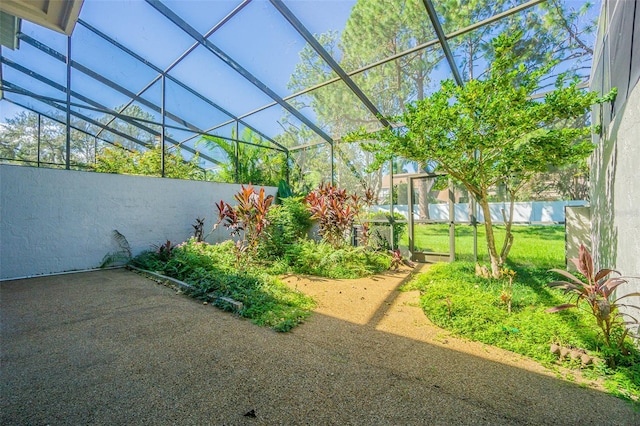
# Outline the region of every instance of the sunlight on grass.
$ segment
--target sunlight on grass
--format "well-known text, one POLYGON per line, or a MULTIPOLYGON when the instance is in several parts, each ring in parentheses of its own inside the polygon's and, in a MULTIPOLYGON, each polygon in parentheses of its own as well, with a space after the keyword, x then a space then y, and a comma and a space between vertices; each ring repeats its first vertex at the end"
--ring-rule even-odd
MULTIPOLYGON (((561 268, 565 265, 564 254, 564 225, 535 226, 531 225, 513 225, 514 243, 507 261, 517 264, 535 266, 543 268, 561 268)), ((449 253, 449 226, 445 224, 420 224, 415 226, 415 246, 417 251, 449 253)), ((473 227, 469 225, 455 225, 455 252, 457 260, 473 261, 473 227)), ((482 263, 489 263, 486 245, 485 230, 483 226, 478 226, 477 231, 478 261, 482 263)), ((505 236, 505 230, 503 226, 496 226, 494 230, 498 248, 500 248, 505 236)), ((408 237, 405 232, 399 244, 406 246, 408 242, 408 237)))
MULTIPOLYGON (((565 269, 564 248, 564 226, 514 226, 514 244, 507 261, 507 266, 515 271, 512 293, 512 310, 509 314, 504 298, 508 279, 488 279, 475 276, 475 266, 473 260, 473 228, 469 226, 456 226, 456 252, 457 262, 432 265, 427 272, 418 275, 405 289, 421 291, 421 308, 432 322, 458 336, 512 351, 534 359, 548 366, 554 366, 558 358, 548 350, 551 343, 557 343, 564 347, 581 348, 601 359, 605 358, 603 340, 599 334, 593 316, 588 312, 576 309, 550 314, 544 310, 567 302, 567 298, 561 291, 549 288, 547 284, 560 278, 559 274, 548 272, 550 268, 565 269)), ((615 370, 608 369, 603 363, 579 370, 586 377, 603 379, 608 390, 615 395, 637 401, 640 396, 640 353, 636 350, 625 357, 615 370)), ((416 246, 437 251, 448 251, 448 225, 421 225, 416 228, 416 246)), ((488 263, 484 228, 478 227, 478 261, 488 263)), ((498 247, 504 239, 504 227, 496 227, 498 247)))

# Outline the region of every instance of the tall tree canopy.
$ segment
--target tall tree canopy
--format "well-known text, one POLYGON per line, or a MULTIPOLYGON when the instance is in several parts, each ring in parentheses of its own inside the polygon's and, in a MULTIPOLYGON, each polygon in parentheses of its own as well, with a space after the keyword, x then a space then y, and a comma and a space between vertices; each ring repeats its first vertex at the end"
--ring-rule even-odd
POLYGON ((510 36, 502 35, 493 40, 494 60, 487 70, 484 78, 471 80, 461 87, 452 80, 444 81, 440 90, 422 100, 407 105, 405 113, 389 118, 394 122, 404 124, 401 128, 368 132, 364 129, 351 135, 351 139, 366 139, 376 141, 365 144, 367 149, 376 153, 376 167, 398 155, 416 161, 436 161, 438 169, 447 173, 462 184, 477 201, 483 212, 492 274, 497 277, 513 241, 510 229, 513 207, 512 203, 504 246, 499 255, 496 247, 489 206, 489 189, 500 183, 505 185, 513 202, 515 195, 534 174, 548 168, 577 162, 589 155, 593 147, 588 137, 590 130, 589 126, 573 127, 558 124, 585 114, 595 102, 603 102, 609 99, 579 89, 577 79, 565 86, 562 79, 558 80, 556 89, 541 99, 531 98, 540 88, 540 81, 556 63, 552 63, 529 70, 518 53, 518 43, 522 37, 522 32, 510 36))
MULTIPOLYGON (((557 0, 549 0, 533 8, 448 40, 465 80, 482 77, 482 71, 492 59, 491 39, 498 33, 527 28, 517 48, 527 68, 556 60, 563 61, 562 72, 570 71, 569 59, 581 58, 589 62, 592 53, 585 38, 593 31, 594 24, 584 19, 592 4, 585 2, 579 10, 570 9, 557 0)), ((410 0, 357 0, 342 32, 330 31, 316 36, 321 45, 336 59, 345 71, 350 72, 411 49, 422 43, 435 39, 423 2, 410 0)), ((389 172, 363 173, 372 157, 355 145, 339 143, 342 136, 362 126, 371 131, 380 129, 381 125, 378 119, 365 108, 342 82, 336 82, 291 100, 298 108, 311 108, 321 127, 336 140, 343 156, 360 172, 362 179, 352 175, 350 165, 336 155, 336 173, 339 185, 357 188, 364 181, 374 190, 380 189, 381 173, 389 172)), ((436 44, 351 76, 384 116, 404 113, 406 104, 421 99, 438 89, 439 79, 448 69, 442 49, 436 44)), ((522 3, 518 0, 440 0, 435 6, 447 33, 466 27, 522 3)), ((290 79, 289 88, 293 91, 302 90, 328 80, 335 76, 330 67, 309 45, 300 53, 300 61, 290 79)), ((308 148, 309 154, 296 156, 306 162, 300 165, 308 170, 318 168, 326 173, 326 158, 323 149, 308 148)), ((295 140, 297 144, 310 144, 313 140, 295 140)), ((555 82, 554 77, 541 83, 555 82)), ((304 177, 315 177, 312 172, 304 177)))

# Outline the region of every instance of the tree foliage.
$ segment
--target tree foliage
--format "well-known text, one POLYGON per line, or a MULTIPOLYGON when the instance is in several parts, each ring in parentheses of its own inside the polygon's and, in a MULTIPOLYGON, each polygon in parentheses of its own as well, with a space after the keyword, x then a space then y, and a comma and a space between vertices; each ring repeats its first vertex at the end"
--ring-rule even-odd
MULTIPOLYGON (((27 162, 33 165, 40 163, 47 166, 66 165, 66 126, 60 123, 64 122, 64 116, 57 116, 58 121, 42 116, 38 126, 38 114, 31 112, 21 111, 13 117, 6 119, 6 123, 0 127, 0 156, 3 160, 27 162)), ((70 161, 72 165, 83 167, 92 162, 94 158, 95 146, 94 138, 89 134, 92 130, 92 126, 84 121, 72 118, 71 141, 71 156, 70 161)))
MULTIPOLYGON (((134 149, 130 151, 116 145, 117 146, 104 148, 101 153, 97 156, 96 163, 93 167, 96 172, 123 174, 155 176, 162 176, 162 153, 159 145, 149 149, 139 151, 134 149)), ((191 161, 185 161, 178 148, 173 153, 165 152, 165 177, 179 179, 202 179, 203 173, 198 164, 198 156, 194 157, 191 161)))
MULTIPOLYGON (((526 29, 516 48, 527 69, 554 61, 562 63, 555 70, 559 72, 571 72, 583 79, 588 73, 582 67, 589 63, 592 55, 588 40, 596 25, 586 18, 592 3, 586 2, 576 10, 557 0, 550 0, 530 9, 505 17, 491 24, 449 39, 456 62, 460 65, 463 79, 469 81, 483 76, 482 72, 494 58, 490 40, 498 33, 526 29)), ((331 31, 316 35, 317 40, 348 73, 435 39, 423 2, 400 0, 358 0, 354 5, 343 32, 331 31)), ((374 174, 363 171, 372 160, 370 153, 364 152, 355 144, 339 143, 344 135, 363 126, 370 132, 381 128, 378 118, 362 105, 342 82, 335 82, 291 100, 300 109, 309 108, 313 110, 321 127, 335 140, 340 152, 335 153, 335 177, 337 185, 355 189, 365 186, 378 192, 382 185, 382 175, 389 172, 384 168, 374 174), (360 172, 354 176, 353 168, 360 172)), ((405 105, 421 99, 439 88, 437 79, 448 70, 442 49, 436 45, 398 57, 394 60, 350 76, 383 115, 390 116, 405 113, 405 105)), ((518 0, 440 0, 434 4, 447 34, 486 19, 522 3, 518 0)), ((327 81, 336 75, 311 46, 307 46, 300 52, 300 60, 289 82, 289 90, 299 91, 327 81)), ((310 181, 312 188, 319 184, 315 170, 329 177, 326 148, 309 147, 308 154, 298 153, 294 158, 302 170, 301 181, 310 181)), ((286 133, 294 133, 299 137, 282 143, 289 146, 311 144, 312 132, 300 131, 294 121, 288 122, 285 115, 286 133)), ((552 74, 541 78, 542 85, 553 84, 556 76, 552 74)), ((430 188, 421 188, 418 202, 422 205, 430 188)), ((421 170, 426 164, 417 164, 421 170)))
MULTIPOLYGON (((484 214, 488 247, 493 275, 498 276, 513 241, 509 223, 502 251, 498 254, 494 237, 488 201, 490 188, 498 184, 505 185, 513 201, 517 192, 537 172, 545 170, 550 166, 560 166, 576 162, 587 157, 594 147, 587 138, 590 133, 589 126, 573 127, 558 126, 559 122, 570 120, 587 112, 593 103, 606 101, 596 94, 579 90, 577 79, 563 85, 563 79, 558 79, 556 89, 541 99, 531 98, 539 90, 541 77, 547 75, 555 62, 529 70, 519 56, 517 48, 522 32, 511 35, 501 35, 493 41, 495 59, 486 72, 484 79, 471 80, 461 88, 451 80, 444 81, 440 90, 426 98, 407 105, 407 112, 390 118, 393 122, 404 123, 402 128, 368 132, 364 130, 354 133, 350 138, 376 140, 365 144, 366 149, 376 153, 376 168, 398 155, 417 161, 435 161, 439 170, 447 172, 450 176, 464 185, 477 201, 484 214)), ((509 221, 513 218, 512 206, 509 221)))
POLYGON ((214 173, 214 180, 231 183, 277 186, 281 180, 286 180, 287 166, 285 154, 269 147, 268 142, 249 128, 245 128, 242 132, 240 140, 248 143, 236 142, 235 130, 233 130, 231 140, 209 135, 203 135, 199 143, 204 143, 208 148, 221 150, 227 158, 214 173))

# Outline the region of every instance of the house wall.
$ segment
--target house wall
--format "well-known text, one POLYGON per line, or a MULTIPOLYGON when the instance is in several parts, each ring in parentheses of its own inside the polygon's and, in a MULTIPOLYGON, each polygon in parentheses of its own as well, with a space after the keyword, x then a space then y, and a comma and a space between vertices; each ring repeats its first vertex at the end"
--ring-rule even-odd
MULTIPOLYGON (((591 217, 592 221, 591 235, 597 266, 614 268, 627 277, 640 276, 640 190, 639 185, 640 141, 640 58, 640 2, 604 0, 600 18, 591 81, 591 89, 605 94, 615 86, 618 92, 615 102, 594 108, 593 115, 594 124, 600 127, 601 132, 594 134, 594 142, 598 145, 592 157, 591 217)), ((618 288, 617 296, 640 291, 640 280, 631 278, 628 284, 618 288)), ((630 304, 640 305, 640 298, 627 299, 630 304)), ((640 320, 638 310, 626 310, 640 320)))
MULTIPOLYGON (((117 230, 126 237, 134 254, 147 250, 168 240, 175 243, 184 241, 194 234, 192 225, 197 217, 206 218, 205 234, 209 232, 217 219, 217 211, 214 203, 223 200, 233 203, 233 195, 240 189, 240 185, 134 176, 107 174, 5 165, 0 166, 0 279, 96 268, 107 253, 118 251, 119 247, 113 237, 113 230, 117 230)), ((227 230, 221 227, 209 236, 207 242, 217 242, 228 238, 227 230)), ((267 187, 265 192, 275 195, 277 188, 267 187)))

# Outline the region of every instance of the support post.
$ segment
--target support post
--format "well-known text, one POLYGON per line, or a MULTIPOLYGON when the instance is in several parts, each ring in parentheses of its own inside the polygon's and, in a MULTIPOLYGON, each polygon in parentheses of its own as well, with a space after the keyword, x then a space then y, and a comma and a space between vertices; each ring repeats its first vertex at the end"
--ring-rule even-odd
POLYGON ((450 177, 449 182, 449 242, 449 259, 451 262, 455 261, 455 195, 453 181, 450 177))
POLYGON ((390 210, 390 234, 389 232, 390 238, 390 245, 393 250, 398 249, 395 244, 394 225, 395 221, 394 210, 394 200, 393 202, 394 190, 393 180, 394 178, 394 161, 393 157, 390 161, 390 171, 389 175, 390 181, 390 192, 389 190, 390 198, 389 202, 390 210))
POLYGON ((334 148, 334 144, 332 143, 330 144, 331 150, 331 159, 330 157, 331 163, 331 185, 334 186, 335 186, 335 167, 334 148))
POLYGON ((161 121, 162 125, 160 137, 161 159, 161 177, 165 178, 165 131, 166 119, 165 121, 166 112, 165 108, 166 104, 166 75, 164 74, 162 75, 161 96, 161 121))
POLYGON ((71 143, 71 36, 67 36, 67 41, 66 70, 67 75, 66 88, 66 150, 65 169, 70 170, 71 143))
POLYGON ((41 114, 38 113, 37 116, 37 167, 40 167, 41 159, 41 114))
MULTIPOLYGON (((240 183, 239 170, 239 150, 240 152, 239 146, 240 142, 239 141, 239 123, 237 119, 235 122, 235 130, 236 136, 234 144, 234 179, 235 183, 240 183)), ((243 183, 248 183, 247 181, 243 183)))
POLYGON ((410 177, 408 181, 408 211, 407 215, 408 225, 408 248, 410 255, 410 260, 415 260, 414 255, 414 219, 413 214, 414 196, 413 192, 414 184, 414 178, 410 177))

